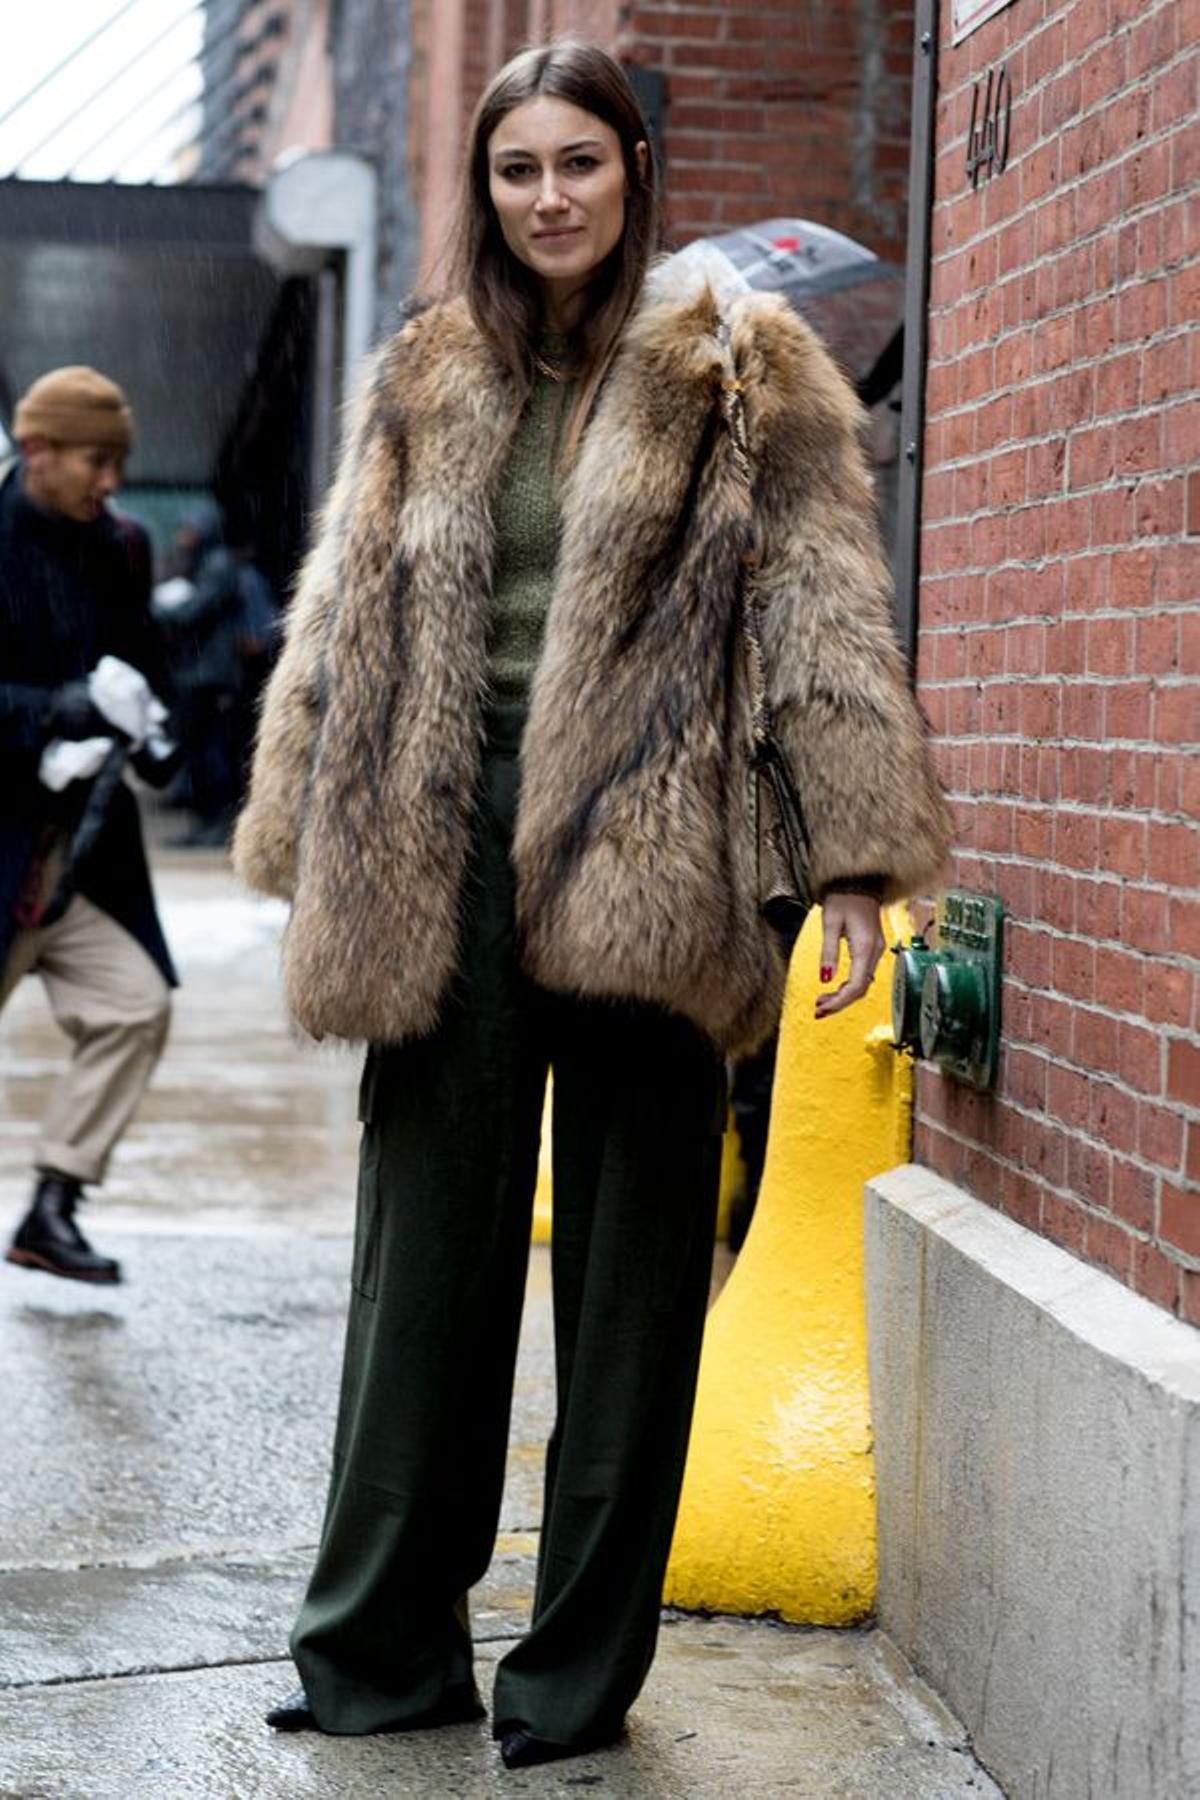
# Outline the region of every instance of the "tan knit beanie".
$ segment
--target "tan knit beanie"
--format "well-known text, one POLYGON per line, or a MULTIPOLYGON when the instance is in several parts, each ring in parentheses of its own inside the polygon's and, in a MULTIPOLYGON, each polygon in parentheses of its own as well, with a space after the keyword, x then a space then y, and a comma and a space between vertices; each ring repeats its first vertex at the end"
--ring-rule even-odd
POLYGON ((11 436, 18 442, 39 434, 56 443, 108 447, 128 451, 133 439, 133 416, 121 388, 86 364, 54 369, 35 380, 16 408, 11 436))

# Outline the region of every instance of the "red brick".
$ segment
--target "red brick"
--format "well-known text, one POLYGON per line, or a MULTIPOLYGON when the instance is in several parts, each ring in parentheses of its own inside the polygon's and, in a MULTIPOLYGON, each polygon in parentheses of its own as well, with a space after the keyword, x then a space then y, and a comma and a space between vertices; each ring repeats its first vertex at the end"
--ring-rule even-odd
POLYGON ((1147 870, 1147 825, 1145 819, 1111 815, 1101 819, 1098 831, 1099 864, 1106 872, 1137 880, 1145 877, 1147 870))
POLYGON ((1112 686, 1105 691, 1104 708, 1104 733, 1109 738, 1144 741, 1149 739, 1151 731, 1151 716, 1154 699, 1154 692, 1151 683, 1130 681, 1112 686))
POLYGON ((1067 1196, 1047 1193, 1042 1198, 1042 1227, 1045 1234, 1055 1242, 1079 1255, 1083 1255, 1087 1217, 1085 1210, 1074 1200, 1067 1196))
POLYGON ((1119 1027, 1118 1072, 1127 1085, 1139 1092, 1150 1095, 1156 1095, 1162 1092, 1162 1066, 1161 1039, 1158 1033, 1123 1020, 1119 1027))
POLYGON ((1195 684, 1162 687, 1155 696, 1154 715, 1154 734, 1158 742, 1188 744, 1200 741, 1200 691, 1195 684))
POLYGON ((1195 985, 1195 977, 1190 969, 1156 960, 1147 959, 1145 967, 1145 1015, 1149 1023, 1186 1028, 1192 1016, 1195 985))
POLYGON ((1036 994, 1031 997, 1029 1033, 1031 1043, 1040 1046, 1050 1054, 1057 1057, 1069 1056, 1072 1039, 1073 1021, 1072 1008, 1064 1001, 1046 995, 1036 994))
POLYGON ((1055 820, 1054 845, 1055 861, 1068 867, 1091 872, 1096 869, 1099 843, 1099 818, 1095 813, 1065 810, 1058 811, 1055 820))
MULTIPOLYGON (((1122 909, 1122 935, 1131 946, 1142 949, 1153 957, 1181 950, 1176 938, 1174 916, 1168 934, 1168 896, 1154 889, 1131 886, 1124 890, 1122 909)), ((1171 901, 1172 913, 1176 904, 1171 901)))
POLYGON ((1152 605, 1155 594, 1155 578, 1159 553, 1143 548, 1117 551, 1108 559, 1112 578, 1112 592, 1114 603, 1124 608, 1152 605))
POLYGON ((1191 1108, 1200 1109, 1200 1044, 1183 1039, 1173 1039, 1168 1041, 1167 1060, 1167 1097, 1191 1108))
POLYGON ((1047 1114, 1059 1119, 1069 1128, 1083 1131, 1086 1127, 1089 1114, 1090 1086, 1088 1077, 1058 1061, 1050 1064, 1047 1075, 1047 1114))
POLYGON ((1096 412, 1101 415, 1128 411, 1139 403, 1143 374, 1143 354, 1139 351, 1125 351, 1107 359, 1095 370, 1096 412))
POLYGON ((1165 1107, 1143 1103, 1139 1111, 1138 1153, 1144 1160, 1172 1174, 1178 1170, 1182 1161, 1184 1145, 1184 1122, 1178 1112, 1165 1107))
POLYGON ((1069 470, 1072 489, 1095 486, 1111 479, 1115 471, 1116 448, 1114 428, 1108 424, 1101 424, 1072 434, 1069 441, 1070 459, 1069 470))
POLYGON ((1069 1141, 1067 1165, 1067 1180, 1070 1190, 1080 1196, 1089 1206, 1109 1210, 1112 1179, 1112 1158, 1108 1149, 1081 1138, 1072 1137, 1069 1141))
POLYGON ((1164 1181, 1160 1189, 1159 1206, 1159 1232, 1162 1239, 1192 1257, 1200 1257, 1200 1191, 1189 1192, 1183 1188, 1164 1181))
POLYGON ((1004 1052, 1004 1070, 1002 1084, 1016 1104, 1030 1110, 1043 1111, 1045 1105, 1047 1064, 1046 1059, 1029 1051, 1009 1046, 1004 1052))
POLYGON ((1150 12, 1149 16, 1132 24, 1128 34, 1128 76, 1132 79, 1158 69, 1173 58, 1177 41, 1177 6, 1166 4, 1150 12))
MULTIPOLYGON (((1175 615, 1162 615, 1139 619, 1136 628, 1133 667, 1138 673, 1159 675, 1174 673, 1180 668, 1180 619, 1175 615)), ((1200 697, 1196 708, 1200 714, 1200 697)))
POLYGON ((1017 812, 1014 833, 1014 847, 1017 854, 1037 860, 1044 860, 1050 855, 1053 838, 1053 816, 1048 810, 1042 809, 1035 811, 1023 808, 1017 812))
POLYGON ((1132 1286, 1137 1293, 1170 1311, 1175 1309, 1178 1303, 1179 1279, 1179 1266, 1153 1243, 1135 1242, 1133 1251, 1132 1286))
POLYGON ((1171 192, 1171 151, 1169 141, 1160 140, 1137 151, 1120 165, 1121 196, 1120 207, 1126 214, 1171 192))
POLYGON ((1193 819, 1200 818, 1200 758, 1159 750, 1155 757, 1155 791, 1154 806, 1160 812, 1193 819))
MULTIPOLYGON (((1066 569, 1066 601, 1071 613, 1098 610, 1110 604, 1114 566, 1118 559, 1111 551, 1099 554, 1073 557, 1066 569)), ((1079 661, 1065 666, 1065 673, 1083 668, 1083 640, 1081 635, 1079 661)))
POLYGON ((1179 1316, 1187 1322, 1196 1325, 1200 1325, 1200 1272, 1181 1268, 1179 1272, 1180 1290, 1178 1306, 1179 1316))
POLYGON ((1094 806, 1104 804, 1109 796, 1106 753, 1098 746, 1094 747, 1075 744, 1063 749, 1061 760, 1061 797, 1065 801, 1094 806))
POLYGON ((1115 939, 1121 936, 1123 889, 1119 882, 1108 880, 1079 882, 1076 897, 1077 930, 1098 939, 1115 939))
POLYGON ((1096 493, 1091 500, 1091 541, 1094 546, 1126 544, 1133 538, 1136 527, 1136 515, 1133 487, 1123 486, 1096 493))
POLYGON ((1104 1082, 1097 1082, 1092 1085, 1087 1126, 1092 1136, 1110 1145, 1116 1152, 1132 1152, 1136 1150, 1140 1101, 1123 1088, 1104 1082))
POLYGON ((1134 666, 1134 633, 1132 620, 1111 617, 1095 621, 1087 629, 1087 669, 1089 673, 1107 676, 1117 676, 1131 673, 1134 666))
POLYGON ((1086 1224, 1084 1254, 1127 1284, 1131 1265, 1133 1241, 1128 1231, 1119 1223, 1088 1214, 1086 1224))
POLYGON ((1086 649, 1085 625, 1078 621, 1058 620, 1044 627, 1044 671, 1048 674, 1072 674, 1081 672, 1084 666, 1086 649))
POLYGON ((1193 885, 1199 862, 1200 836, 1192 825, 1161 823, 1153 820, 1149 822, 1147 865, 1150 879, 1169 885, 1188 886, 1193 885))
POLYGON ((1164 466, 1164 426, 1161 418, 1153 414, 1118 421, 1114 429, 1114 440, 1116 456, 1116 473, 1122 477, 1151 472, 1164 466))
POLYGON ((1186 483, 1184 476, 1180 476, 1138 483, 1134 491, 1134 520, 1137 534, 1143 537, 1177 535, 1183 532, 1186 483))
MULTIPOLYGON (((1074 931, 1076 915, 1076 882, 1074 878, 1051 870, 1038 870, 1036 889, 1036 914, 1049 928, 1058 931, 1074 931)), ((1165 900, 1162 912, 1164 929, 1166 918, 1165 900)))
POLYGON ((1094 966, 1094 995, 1098 1004, 1122 1012, 1140 1014, 1143 1004, 1146 979, 1147 959, 1135 954, 1101 947, 1096 950, 1094 966))
POLYGON ((1005 1212, 1020 1224, 1032 1231, 1039 1232, 1041 1225, 1041 1208, 1042 1192, 1040 1184, 1010 1167, 1005 1167, 1001 1177, 1001 1203, 1005 1212))
POLYGON ((1104 1074, 1118 1073, 1120 1058, 1120 1021, 1106 1012, 1090 1008, 1078 1008, 1073 1015, 1070 1053, 1074 1061, 1083 1068, 1104 1074))
POLYGON ((1117 331, 1119 342, 1137 341, 1162 332, 1166 327, 1168 315, 1168 284, 1163 278, 1155 278, 1127 288, 1120 294, 1117 305, 1117 331))

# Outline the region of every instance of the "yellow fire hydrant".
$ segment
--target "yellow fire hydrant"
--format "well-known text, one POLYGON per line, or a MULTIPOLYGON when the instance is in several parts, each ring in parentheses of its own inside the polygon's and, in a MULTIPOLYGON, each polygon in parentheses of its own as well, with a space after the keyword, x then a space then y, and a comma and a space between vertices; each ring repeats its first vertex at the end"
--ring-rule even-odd
MULTIPOLYGON (((876 1589, 876 1547, 863 1285, 862 1191, 868 1177, 909 1158, 913 1070, 891 1047, 889 958, 885 957, 864 1000, 820 1024, 813 1018, 823 922, 814 908, 795 949, 782 1024, 765 1169, 754 1220, 737 1264, 708 1319, 687 1471, 665 1592, 668 1605, 740 1614, 773 1614, 789 1621, 848 1625, 870 1613, 876 1589)), ((885 908, 884 927, 889 943, 908 936, 907 913, 885 908)))

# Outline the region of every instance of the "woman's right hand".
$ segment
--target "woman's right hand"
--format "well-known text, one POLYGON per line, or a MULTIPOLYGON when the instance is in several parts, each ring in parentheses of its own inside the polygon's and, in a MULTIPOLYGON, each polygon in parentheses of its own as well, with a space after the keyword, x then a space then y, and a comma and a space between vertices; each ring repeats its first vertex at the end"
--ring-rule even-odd
POLYGON ((885 946, 879 903, 867 894, 828 892, 822 902, 823 928, 820 974, 822 985, 831 982, 836 972, 841 940, 845 939, 849 950, 850 968, 846 979, 834 992, 818 994, 814 1011, 817 1020, 829 1017, 862 998, 867 991, 885 946))

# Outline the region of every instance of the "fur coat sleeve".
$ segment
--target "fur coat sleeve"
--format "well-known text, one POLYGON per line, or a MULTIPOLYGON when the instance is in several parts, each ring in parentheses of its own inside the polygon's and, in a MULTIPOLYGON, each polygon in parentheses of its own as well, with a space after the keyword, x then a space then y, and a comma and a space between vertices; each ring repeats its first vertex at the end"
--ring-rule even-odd
POLYGON ((262 703, 250 796, 237 824, 232 847, 234 867, 241 878, 254 890, 290 900, 295 898, 300 839, 324 701, 326 649, 339 601, 351 582, 362 579, 365 547, 363 521, 374 518, 376 509, 394 510, 399 500, 401 472, 394 443, 388 440, 379 399, 388 347, 367 368, 349 417, 337 473, 324 507, 287 616, 282 652, 269 680, 262 703))
POLYGON ((750 307, 734 314, 733 351, 746 396, 747 423, 757 488, 758 565, 750 589, 758 604, 770 701, 802 795, 806 796, 814 891, 819 895, 862 877, 880 877, 883 897, 894 901, 936 884, 948 851, 951 823, 892 622, 890 577, 878 533, 873 492, 860 437, 861 414, 856 397, 815 335, 777 296, 756 296, 750 307))

